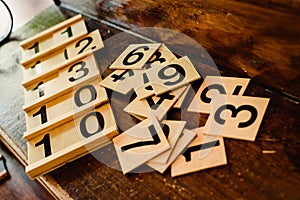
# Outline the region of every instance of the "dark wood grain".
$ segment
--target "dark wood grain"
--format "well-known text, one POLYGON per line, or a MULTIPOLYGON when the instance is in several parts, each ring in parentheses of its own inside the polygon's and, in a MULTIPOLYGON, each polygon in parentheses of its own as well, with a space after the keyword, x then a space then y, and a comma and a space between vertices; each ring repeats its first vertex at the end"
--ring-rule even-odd
POLYGON ((23 199, 33 199, 31 200, 39 199, 50 200, 54 198, 36 181, 33 181, 26 175, 24 167, 14 157, 11 152, 9 152, 7 148, 0 141, 0 150, 1 154, 5 157, 9 174, 9 178, 6 179, 0 182, 0 199, 4 200, 23 199))
POLYGON ((192 1, 188 0, 173 1, 167 0, 154 1, 152 0, 128 0, 124 1, 112 0, 99 0, 94 3, 87 1, 63 0, 62 2, 69 6, 81 11, 101 18, 117 24, 122 27, 134 28, 139 27, 162 27, 176 30, 189 36, 201 44, 209 53, 220 69, 227 70, 230 74, 242 76, 249 76, 257 83, 299 102, 300 98, 300 78, 299 73, 300 59, 300 27, 298 23, 300 20, 300 2, 296 0, 287 1, 281 0, 271 1, 237 0, 219 0, 215 1, 199 0, 192 1))

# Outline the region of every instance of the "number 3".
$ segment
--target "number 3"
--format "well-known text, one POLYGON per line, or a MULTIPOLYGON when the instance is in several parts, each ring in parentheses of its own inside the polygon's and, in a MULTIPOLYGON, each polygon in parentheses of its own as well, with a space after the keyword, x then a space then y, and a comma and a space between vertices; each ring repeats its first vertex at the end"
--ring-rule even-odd
POLYGON ((225 120, 221 118, 221 113, 225 110, 229 109, 232 113, 231 117, 235 118, 236 116, 237 118, 238 113, 242 111, 249 111, 251 114, 251 116, 249 120, 244 122, 240 122, 238 126, 238 128, 245 128, 253 124, 255 121, 258 115, 258 112, 256 108, 250 105, 245 105, 239 106, 237 109, 234 105, 228 104, 227 104, 218 108, 214 115, 214 118, 216 122, 222 125, 225 123, 225 120))

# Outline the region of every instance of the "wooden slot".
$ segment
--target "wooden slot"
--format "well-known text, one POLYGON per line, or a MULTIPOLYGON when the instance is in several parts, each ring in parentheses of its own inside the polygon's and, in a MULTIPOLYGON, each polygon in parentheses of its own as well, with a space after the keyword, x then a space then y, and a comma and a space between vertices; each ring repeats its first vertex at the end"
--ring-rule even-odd
POLYGON ((85 23, 81 15, 77 15, 72 18, 61 23, 38 34, 24 41, 20 44, 23 49, 23 59, 22 63, 27 63, 39 59, 47 54, 49 54, 58 50, 70 43, 80 38, 88 33, 86 28, 85 23))
POLYGON ((65 48, 62 48, 53 53, 41 58, 38 60, 31 61, 27 63, 21 63, 25 69, 23 81, 23 85, 25 86, 33 82, 33 81, 41 78, 47 76, 54 71, 59 70, 61 66, 69 64, 74 59, 78 59, 80 55, 86 56, 91 53, 88 52, 94 51, 103 47, 104 46, 99 30, 95 30, 87 35, 88 36, 83 37, 69 45, 65 48))
POLYGON ((45 104, 49 101, 62 95, 73 91, 77 87, 75 86, 84 82, 91 81, 95 79, 100 80, 101 76, 93 54, 90 55, 62 69, 61 69, 51 76, 37 82, 27 87, 25 93, 25 100, 24 111, 27 112, 34 108, 39 107, 45 104), (42 91, 42 95, 41 93, 40 89, 42 91))
POLYGON ((43 134, 28 141, 28 162, 29 164, 26 168, 26 172, 30 178, 34 179, 35 178, 53 170, 59 167, 101 147, 109 143, 112 138, 118 134, 114 117, 109 103, 108 103, 92 111, 87 110, 86 114, 60 126, 48 131, 43 134))
POLYGON ((98 80, 93 80, 95 81, 84 83, 86 84, 77 85, 72 92, 68 93, 48 102, 45 104, 32 110, 25 114, 26 120, 27 132, 24 133, 24 137, 26 140, 30 140, 35 137, 44 132, 50 130, 67 122, 72 120, 82 114, 87 109, 91 109, 96 107, 108 101, 108 98, 105 89, 98 84, 98 80))

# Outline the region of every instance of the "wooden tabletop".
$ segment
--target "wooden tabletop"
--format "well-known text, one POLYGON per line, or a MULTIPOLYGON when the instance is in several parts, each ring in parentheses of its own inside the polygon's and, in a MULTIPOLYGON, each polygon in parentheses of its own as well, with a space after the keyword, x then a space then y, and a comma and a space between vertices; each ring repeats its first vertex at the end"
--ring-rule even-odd
MULTIPOLYGON (((92 15, 85 17, 89 30, 99 29, 104 40, 124 31, 123 27, 152 26, 170 28, 180 31, 190 36, 200 43, 208 52, 219 68, 223 76, 251 77, 251 82, 244 95, 266 97, 271 99, 267 111, 255 142, 249 142, 224 138, 228 165, 197 172, 171 179, 169 169, 164 175, 154 171, 146 173, 133 173, 125 175, 119 169, 119 164, 113 146, 109 145, 63 166, 42 177, 40 181, 59 198, 90 199, 213 199, 299 199, 300 164, 299 160, 300 144, 299 128, 300 120, 298 116, 299 110, 299 71, 297 67, 299 52, 299 28, 295 24, 299 17, 297 3, 284 4, 280 1, 276 1, 270 9, 266 3, 255 4, 250 1, 220 1, 212 3, 207 1, 195 1, 191 3, 187 1, 178 1, 177 4, 169 1, 132 1, 123 4, 113 3, 109 1, 102 1, 96 6, 85 1, 83 6, 74 7, 92 15), (100 14, 101 20, 95 20, 90 17, 97 19, 97 10, 100 14)), ((26 144, 20 135, 24 132, 25 122, 22 109, 23 97, 19 79, 22 72, 18 67, 5 69, 5 73, 0 74, 1 83, 6 82, 1 87, 5 95, 0 107, 1 113, 1 139, 7 143, 26 164, 26 144), (10 82, 14 91, 9 92, 2 88, 10 82), (7 73, 12 69, 16 73, 7 73)), ((56 20, 60 21, 76 14, 63 8, 67 5, 72 7, 79 2, 63 1, 65 5, 59 9, 51 8, 45 11, 35 23, 56 24, 49 15, 56 16, 56 20)), ((127 103, 111 97, 111 103, 115 106, 113 110, 120 127, 125 130, 139 121, 130 119, 121 110, 127 103)), ((196 122, 191 114, 186 115, 191 127, 196 123, 204 124, 208 116, 203 115, 196 122)), ((21 40, 31 36, 24 28, 22 33, 18 32, 14 35, 21 40)), ((17 47, 18 43, 12 42, 1 48, 0 54, 9 54, 2 49, 17 47)), ((13 66, 18 63, 17 59, 2 59, 1 61, 13 66)), ((168 115, 173 118, 180 118, 179 110, 172 110, 168 115)), ((213 74, 214 70, 207 68, 207 74, 213 74)), ((19 52, 12 54, 17 57, 19 52)), ((195 88, 200 86, 196 83, 195 88)))

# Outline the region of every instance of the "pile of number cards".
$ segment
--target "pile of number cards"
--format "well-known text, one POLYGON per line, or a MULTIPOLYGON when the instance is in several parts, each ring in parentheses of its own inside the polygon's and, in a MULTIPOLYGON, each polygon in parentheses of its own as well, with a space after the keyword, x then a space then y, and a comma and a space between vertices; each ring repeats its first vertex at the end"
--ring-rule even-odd
POLYGON ((162 173, 170 166, 172 177, 204 169, 227 164, 223 137, 254 141, 270 99, 245 96, 243 94, 250 80, 246 78, 220 77, 207 76, 200 87, 187 109, 189 112, 208 113, 209 117, 204 127, 189 130, 185 128, 186 121, 167 120, 166 115, 171 108, 180 108, 191 88, 190 83, 201 79, 201 77, 187 56, 178 58, 163 44, 158 43, 129 45, 109 67, 115 70, 102 80, 93 52, 104 46, 98 29, 88 34, 82 15, 77 15, 21 43, 23 50, 23 59, 22 64, 24 68, 23 86, 25 90, 25 102, 24 109, 26 117, 26 131, 24 135, 28 145, 28 165, 25 172, 32 178, 36 178, 86 154, 113 142, 124 175, 145 164, 162 173), (115 92, 126 94, 133 89, 137 96, 123 110, 141 121, 119 135, 118 130, 105 88, 111 89, 115 92))

